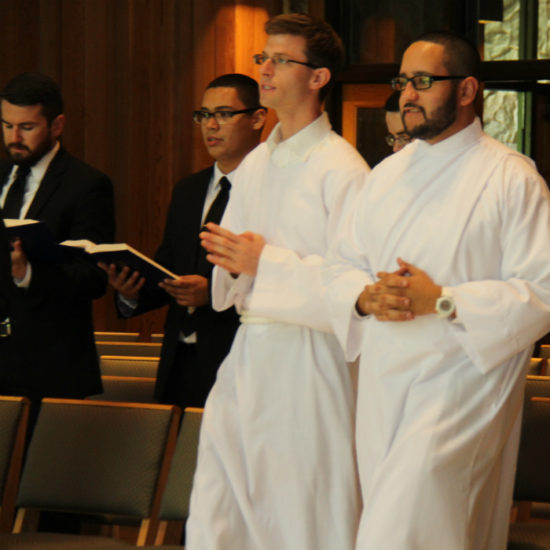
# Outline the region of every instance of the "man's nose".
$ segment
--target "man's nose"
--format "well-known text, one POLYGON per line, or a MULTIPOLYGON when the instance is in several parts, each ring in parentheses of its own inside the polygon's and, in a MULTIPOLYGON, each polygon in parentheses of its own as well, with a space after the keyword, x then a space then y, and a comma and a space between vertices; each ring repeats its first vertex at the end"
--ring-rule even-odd
POLYGON ((210 116, 206 121, 206 127, 209 128, 215 128, 219 127, 219 124, 215 116, 210 116))

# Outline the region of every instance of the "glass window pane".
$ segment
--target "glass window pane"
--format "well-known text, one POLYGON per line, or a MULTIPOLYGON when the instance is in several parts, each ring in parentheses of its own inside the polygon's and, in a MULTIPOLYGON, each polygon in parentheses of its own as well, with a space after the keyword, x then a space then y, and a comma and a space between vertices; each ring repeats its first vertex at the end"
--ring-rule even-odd
POLYGON ((489 22, 484 25, 484 52, 483 59, 487 61, 514 60, 519 60, 520 8, 520 4, 519 0, 504 0, 503 5, 503 22, 489 22))
POLYGON ((550 0, 539 0, 538 29, 538 59, 550 59, 550 0))
POLYGON ((483 111, 484 127, 485 132, 502 143, 517 151, 518 149, 518 120, 519 98, 518 92, 512 91, 490 90, 485 90, 483 111))

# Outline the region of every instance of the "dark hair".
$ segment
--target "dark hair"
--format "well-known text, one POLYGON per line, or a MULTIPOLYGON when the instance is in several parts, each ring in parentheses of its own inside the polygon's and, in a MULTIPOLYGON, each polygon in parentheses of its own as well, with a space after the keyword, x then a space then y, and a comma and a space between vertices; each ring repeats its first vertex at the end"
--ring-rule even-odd
POLYGON ((54 80, 47 76, 39 73, 25 72, 15 77, 9 81, 0 93, 0 97, 12 104, 19 106, 31 106, 40 104, 42 108, 42 113, 47 120, 49 125, 59 115, 64 112, 64 106, 60 88, 54 80))
POLYGON ((396 90, 390 95, 386 101, 384 106, 384 110, 387 112, 398 112, 400 111, 399 106, 399 102, 400 92, 396 90))
POLYGON ((308 62, 317 67, 327 67, 330 71, 331 77, 329 82, 320 90, 319 95, 321 102, 325 99, 333 84, 336 74, 341 68, 343 63, 344 51, 341 39, 328 23, 316 17, 306 14, 296 13, 294 14, 284 14, 273 17, 265 23, 265 31, 268 35, 287 34, 301 36, 306 40, 305 54, 308 62))
POLYGON ((238 73, 231 73, 222 75, 216 78, 209 83, 206 88, 207 89, 222 87, 234 88, 237 92, 239 98, 246 108, 261 108, 259 96, 259 88, 257 82, 252 78, 246 75, 238 73))
POLYGON ((450 75, 462 76, 472 76, 479 80, 481 62, 479 53, 474 44, 463 36, 452 31, 442 30, 426 32, 412 42, 417 42, 421 41, 435 43, 443 46, 445 51, 445 56, 443 62, 450 75))

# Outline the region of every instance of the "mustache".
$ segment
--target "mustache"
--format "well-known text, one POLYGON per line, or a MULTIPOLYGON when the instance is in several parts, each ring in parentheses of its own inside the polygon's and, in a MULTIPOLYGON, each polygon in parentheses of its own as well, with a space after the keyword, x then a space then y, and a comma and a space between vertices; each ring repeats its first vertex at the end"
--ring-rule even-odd
POLYGON ((405 104, 404 104, 402 108, 403 109, 410 108, 414 108, 419 109, 425 116, 425 112, 424 108, 419 105, 417 105, 409 102, 405 104))
POLYGON ((30 148, 22 144, 16 143, 9 143, 7 146, 8 149, 16 148, 20 149, 24 149, 30 152, 30 148))

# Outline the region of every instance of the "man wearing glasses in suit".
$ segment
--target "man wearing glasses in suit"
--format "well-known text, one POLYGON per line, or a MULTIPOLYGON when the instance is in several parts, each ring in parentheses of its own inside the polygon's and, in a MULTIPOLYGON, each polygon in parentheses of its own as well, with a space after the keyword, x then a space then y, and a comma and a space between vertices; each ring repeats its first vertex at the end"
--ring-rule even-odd
POLYGON ((235 309, 219 313, 212 309, 209 290, 212 266, 205 258, 205 253, 200 246, 199 233, 203 224, 211 221, 220 222, 229 196, 234 175, 243 158, 259 143, 267 112, 259 103, 258 85, 254 79, 242 74, 224 74, 209 83, 204 93, 200 109, 194 112, 193 119, 200 127, 205 147, 215 161, 214 165, 182 180, 175 185, 168 211, 163 240, 155 256, 155 260, 179 276, 177 280, 166 280, 154 291, 148 290, 138 272, 130 273, 127 267, 118 273, 115 266, 102 266, 108 271, 110 282, 118 293, 117 308, 122 316, 127 317, 141 314, 168 304, 169 308, 165 322, 163 343, 155 391, 158 402, 176 404, 182 407, 202 407, 215 380, 217 369, 229 350, 239 323, 235 309))

